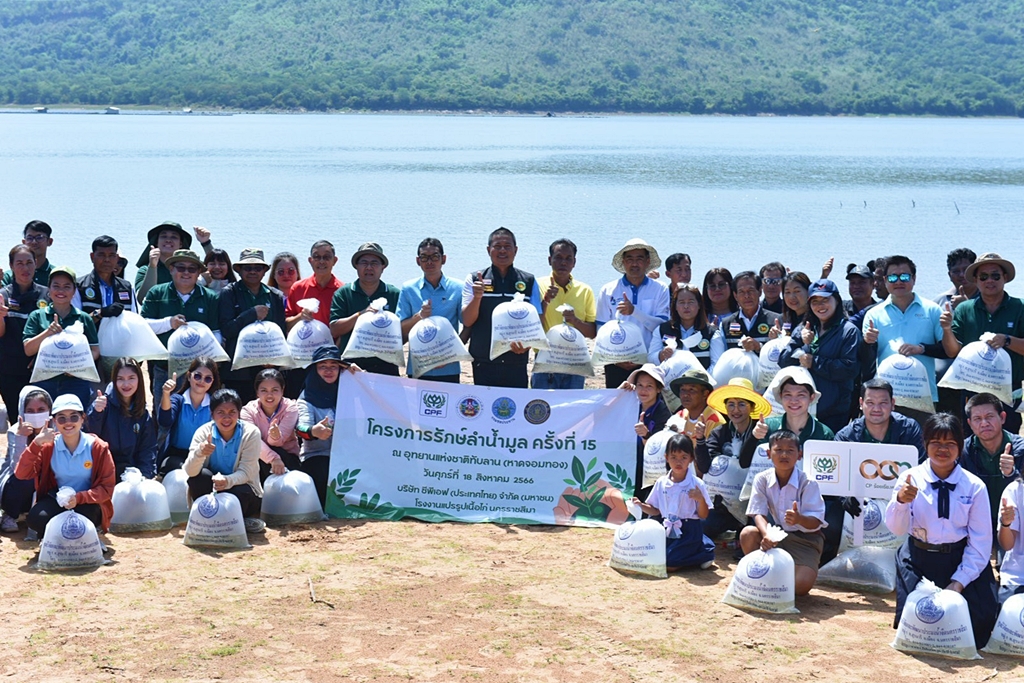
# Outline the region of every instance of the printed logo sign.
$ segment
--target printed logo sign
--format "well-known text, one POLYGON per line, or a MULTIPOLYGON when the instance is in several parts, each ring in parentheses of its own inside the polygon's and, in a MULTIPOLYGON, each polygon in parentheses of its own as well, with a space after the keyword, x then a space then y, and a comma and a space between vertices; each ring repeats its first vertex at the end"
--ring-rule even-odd
POLYGON ((439 417, 443 418, 447 417, 448 393, 429 391, 420 391, 420 415, 434 417, 439 417))
POLYGON ((460 400, 458 407, 459 414, 464 418, 471 419, 479 416, 482 412, 483 407, 480 399, 472 396, 467 396, 460 400))
POLYGON ((208 519, 211 518, 217 514, 219 510, 219 502, 216 497, 216 495, 203 495, 199 500, 198 506, 198 510, 201 516, 208 519))
POLYGON ((436 337, 438 330, 437 326, 428 320, 422 322, 419 326, 417 332, 417 338, 420 342, 425 344, 430 342, 436 337))
POLYGON ((391 317, 387 315, 383 312, 379 312, 381 313, 377 313, 371 321, 371 324, 375 327, 382 329, 389 327, 392 323, 391 317))
POLYGON ((728 470, 729 460, 728 456, 720 455, 714 459, 708 471, 708 475, 713 476, 719 476, 728 470))
POLYGON ((527 403, 524 409, 524 416, 529 423, 534 425, 541 424, 547 421, 551 414, 551 408, 547 401, 540 399, 536 399, 527 403))
POLYGON ((750 579, 759 579, 765 576, 770 571, 770 566, 768 562, 758 559, 754 559, 747 566, 747 574, 750 579))
POLYGON ((859 469, 861 476, 865 479, 869 480, 879 478, 885 481, 892 481, 896 480, 902 471, 911 467, 910 463, 904 462, 898 462, 889 460, 877 461, 868 459, 861 462, 859 469))
POLYGON ((915 608, 915 616, 922 622, 926 624, 933 624, 941 620, 944 615, 944 609, 935 603, 932 596, 926 596, 918 601, 915 608))
POLYGON ((200 340, 200 334, 192 329, 187 329, 180 338, 182 345, 188 348, 194 347, 200 340))
POLYGON ((515 418, 516 406, 515 402, 510 397, 500 397, 493 402, 492 407, 492 414, 494 419, 501 423, 511 422, 515 418))
POLYGON ((58 339, 54 341, 54 346, 61 350, 67 350, 73 346, 73 341, 65 337, 64 338, 58 339))
POLYGON ((76 514, 72 514, 67 517, 61 527, 61 533, 62 537, 68 540, 75 540, 80 538, 86 533, 86 526, 80 515, 76 514))
POLYGON ((840 483, 839 464, 839 460, 836 456, 829 454, 816 454, 810 456, 811 465, 814 473, 814 480, 818 482, 840 483))
POLYGON ((912 358, 903 355, 899 355, 892 360, 892 367, 898 370, 903 371, 907 370, 913 367, 914 363, 912 358))
POLYGON ((610 335, 609 338, 610 343, 616 345, 620 345, 625 342, 626 336, 626 331, 619 327, 614 329, 610 335))
POLYGON ((298 338, 304 341, 308 339, 313 335, 314 331, 314 326, 307 321, 301 323, 297 333, 298 338))
POLYGON ((635 529, 636 525, 635 523, 625 523, 620 525, 617 531, 617 538, 620 540, 626 540, 631 537, 635 529))
POLYGON ((871 531, 879 527, 882 522, 882 513, 878 504, 873 500, 868 500, 864 510, 864 531, 871 531))
POLYGON ((567 342, 575 342, 577 337, 577 333, 575 329, 567 325, 562 328, 560 332, 560 336, 567 342))
POLYGON ((529 307, 525 305, 515 306, 509 308, 508 315, 515 320, 524 320, 529 314, 529 307))

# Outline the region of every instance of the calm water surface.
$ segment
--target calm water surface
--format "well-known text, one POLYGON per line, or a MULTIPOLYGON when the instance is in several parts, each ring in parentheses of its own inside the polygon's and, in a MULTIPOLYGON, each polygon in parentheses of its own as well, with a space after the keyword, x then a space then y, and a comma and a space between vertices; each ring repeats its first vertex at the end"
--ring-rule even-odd
POLYGON ((547 244, 565 235, 581 247, 577 275, 596 288, 614 277, 609 258, 629 237, 644 237, 665 256, 679 250, 693 255, 695 279, 711 266, 724 265, 735 272, 777 259, 814 277, 825 258, 835 255, 839 267, 889 253, 906 253, 919 263, 918 291, 930 297, 947 287, 943 255, 957 246, 998 251, 1024 269, 1024 121, 1012 119, 633 117, 567 118, 356 115, 114 116, 44 114, 0 114, 0 227, 9 245, 17 241, 25 221, 40 217, 56 229, 50 260, 86 270, 90 239, 103 232, 116 236, 133 262, 144 247, 146 230, 164 219, 213 229, 215 243, 235 256, 243 247, 260 246, 271 256, 284 249, 305 256, 314 239, 330 239, 343 255, 336 272, 346 282, 354 275, 347 258, 361 241, 380 241, 392 263, 384 279, 397 284, 416 275, 415 247, 424 236, 441 237, 449 257, 446 273, 459 277, 486 265, 487 232, 502 224, 516 232, 520 248, 516 264, 539 275, 547 272, 547 244))

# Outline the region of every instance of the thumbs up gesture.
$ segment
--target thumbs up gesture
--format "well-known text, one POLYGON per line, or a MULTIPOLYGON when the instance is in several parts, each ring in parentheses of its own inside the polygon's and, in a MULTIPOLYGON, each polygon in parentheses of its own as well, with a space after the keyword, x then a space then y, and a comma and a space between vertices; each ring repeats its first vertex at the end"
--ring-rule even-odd
POLYGON ((33 442, 41 446, 53 443, 55 438, 55 431, 51 428, 52 420, 48 420, 44 426, 35 437, 33 442))
POLYGON ((916 497, 918 493, 918 488, 912 477, 908 477, 906 481, 900 489, 897 495, 897 502, 904 504, 912 502, 916 497))
POLYGON ((201 444, 199 451, 200 455, 205 458, 209 458, 215 452, 216 448, 213 442, 212 435, 213 437, 212 430, 207 438, 207 440, 201 444))
POLYGON ((1015 466, 1014 459, 1011 453, 1011 444, 1007 444, 1003 452, 1000 456, 999 462, 1000 466, 1000 470, 1003 475, 1007 477, 1012 476, 1014 471, 1015 466))
POLYGON ((960 304, 967 300, 967 297, 964 291, 963 286, 959 286, 957 290, 957 294, 953 295, 950 300, 950 307, 954 309, 960 304))
POLYGON ((794 501, 791 509, 786 509, 784 516, 785 523, 792 526, 801 525, 802 517, 798 511, 798 503, 794 501))
POLYGON ((823 279, 827 279, 833 270, 835 258, 834 256, 828 259, 822 266, 821 277, 823 279))
POLYGON ((107 406, 107 398, 105 394, 101 391, 97 389, 96 396, 93 403, 93 408, 94 412, 101 413, 104 411, 107 406))
POLYGON ((811 344, 814 338, 815 334, 810 321, 806 321, 801 331, 801 339, 803 344, 807 345, 811 344))
POLYGON ((634 311, 634 306, 624 292, 616 307, 617 312, 625 316, 631 315, 634 311))
POLYGON ((642 420, 637 422, 634 426, 635 433, 640 437, 643 438, 647 437, 649 434, 649 430, 642 420))
POLYGON ((59 334, 63 329, 61 325, 59 320, 59 316, 55 314, 52 321, 48 327, 46 331, 48 336, 59 334))
POLYGON ((175 371, 170 379, 166 380, 162 386, 162 391, 165 395, 169 394, 175 390, 177 383, 177 374, 175 371))
POLYGON ((482 271, 475 272, 472 282, 472 295, 474 300, 482 299, 484 292, 484 285, 482 281, 482 271))
POLYGON ((1009 525, 1014 521, 1016 513, 1016 509, 1013 503, 1004 498, 1001 499, 1000 514, 1000 523, 1003 525, 1009 525))
POLYGON ((780 320, 781 319, 777 318, 774 323, 768 334, 769 339, 776 339, 783 335, 783 331, 780 320))
POLYGON ((763 439, 767 436, 768 432, 768 428, 766 423, 763 418, 759 418, 753 430, 753 436, 759 440, 763 439))
POLYGON ((879 333, 876 327, 875 327, 873 319, 869 318, 867 322, 867 326, 863 332, 863 338, 866 344, 876 344, 878 341, 879 333))
POLYGON ((279 425, 280 416, 275 416, 271 422, 268 429, 268 437, 275 442, 279 442, 281 438, 281 433, 279 425))
POLYGON ((940 315, 940 325, 944 331, 951 329, 953 317, 952 308, 951 304, 948 301, 944 306, 941 314, 940 315))
POLYGON ((326 417, 311 428, 311 434, 317 439, 323 440, 331 438, 333 431, 331 424, 330 418, 326 417))

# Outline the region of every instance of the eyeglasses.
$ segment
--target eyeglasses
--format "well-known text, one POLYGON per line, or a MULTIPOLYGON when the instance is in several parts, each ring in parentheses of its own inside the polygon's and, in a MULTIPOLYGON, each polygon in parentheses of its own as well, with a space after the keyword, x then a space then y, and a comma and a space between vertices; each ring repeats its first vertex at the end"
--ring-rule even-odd
POLYGON ((900 274, 893 274, 887 275, 885 279, 888 283, 905 282, 903 283, 910 282, 913 278, 912 274, 907 273, 902 273, 900 274))
POLYGON ((771 286, 778 285, 782 283, 782 278, 763 278, 763 284, 771 286))
POLYGON ((998 282, 1002 279, 1002 272, 994 272, 992 273, 982 273, 978 274, 977 279, 982 282, 992 279, 993 281, 998 282))
POLYGON ((335 254, 319 255, 314 255, 309 256, 313 261, 322 262, 326 262, 331 261, 335 258, 335 254))
POLYGON ((419 254, 418 259, 423 262, 429 263, 438 262, 441 260, 442 256, 441 254, 433 254, 427 255, 419 254))
POLYGON ((722 281, 717 282, 712 282, 708 284, 708 289, 718 290, 720 289, 724 289, 729 287, 729 283, 722 281))
POLYGON ((265 266, 259 265, 251 264, 241 265, 241 271, 247 273, 262 272, 265 270, 265 266))
POLYGON ((39 234, 37 235, 27 235, 23 237, 23 241, 27 243, 29 242, 36 243, 41 243, 46 241, 50 238, 44 234, 39 234))
POLYGON ((184 274, 197 274, 201 269, 197 266, 193 265, 189 266, 180 264, 175 264, 174 268, 177 273, 184 274))
POLYGON ((81 415, 78 413, 74 413, 69 416, 59 415, 55 417, 57 424, 62 425, 67 423, 76 424, 81 420, 81 415))
POLYGON ((383 265, 381 261, 376 259, 372 260, 367 260, 361 259, 356 263, 357 267, 371 267, 373 268, 380 267, 383 265))
POLYGON ((205 384, 212 384, 215 378, 211 375, 205 375, 200 372, 193 372, 192 377, 193 381, 197 382, 201 382, 205 384))

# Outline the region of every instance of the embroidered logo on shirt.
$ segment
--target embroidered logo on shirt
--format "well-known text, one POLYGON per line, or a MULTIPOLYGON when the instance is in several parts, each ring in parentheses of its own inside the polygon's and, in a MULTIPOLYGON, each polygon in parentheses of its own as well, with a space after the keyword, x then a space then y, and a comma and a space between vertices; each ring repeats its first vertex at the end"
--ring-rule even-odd
POLYGON ((742 328, 738 322, 730 323, 728 333, 731 337, 732 336, 742 335, 742 328))
POLYGON ((88 461, 84 462, 83 467, 86 469, 91 469, 93 465, 92 461, 88 461))
POLYGON ((709 348, 710 344, 708 340, 702 339, 698 344, 697 348, 701 350, 706 350, 709 348))
POLYGON ((47 302, 43 300, 39 300, 36 306, 40 309, 45 309, 47 306, 47 302))
POLYGON ((517 281, 515 284, 515 289, 519 292, 525 292, 526 287, 525 282, 521 281, 517 281))
POLYGON ((767 324, 763 323, 759 325, 757 329, 759 334, 767 334, 769 330, 769 326, 767 324))
POLYGON ((90 299, 95 297, 96 292, 95 291, 92 287, 88 287, 85 291, 86 298, 90 299))

